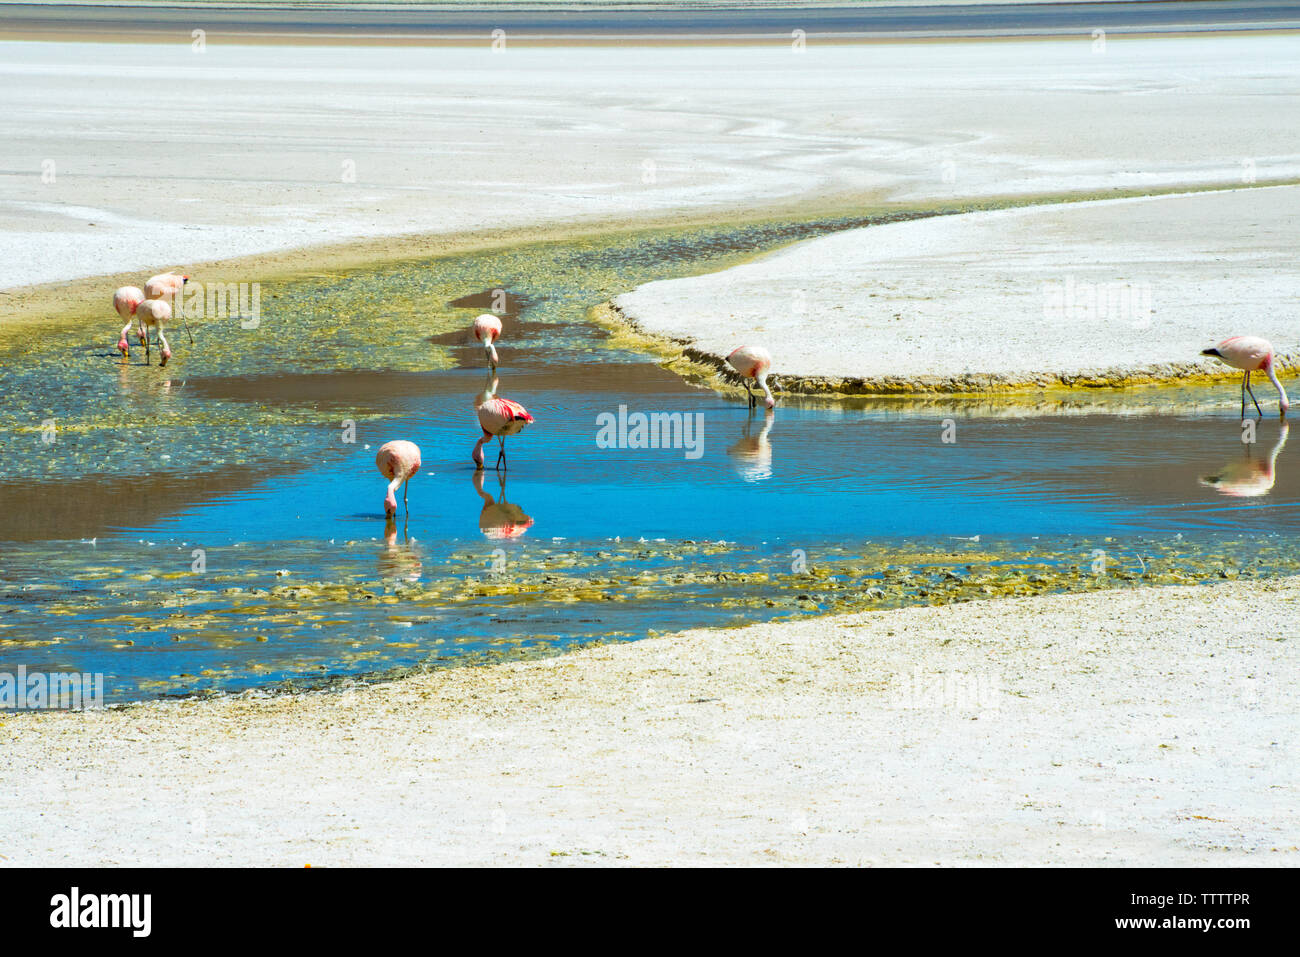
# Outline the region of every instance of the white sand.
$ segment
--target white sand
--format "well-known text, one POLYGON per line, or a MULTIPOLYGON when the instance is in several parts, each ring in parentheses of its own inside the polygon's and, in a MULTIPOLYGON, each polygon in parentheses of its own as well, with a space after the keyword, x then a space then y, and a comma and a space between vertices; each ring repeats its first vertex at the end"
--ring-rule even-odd
POLYGON ((680 341, 706 356, 723 357, 743 342, 767 343, 774 355, 774 370, 792 376, 850 380, 853 392, 927 382, 940 388, 970 388, 995 383, 1122 379, 1134 375, 1173 376, 1193 367, 1225 368, 1198 352, 1232 335, 1253 334, 1270 338, 1279 352, 1300 359, 1300 277, 1293 268, 1295 223, 1300 215, 1300 187, 1271 187, 973 213, 864 228, 800 243, 720 273, 651 283, 613 300, 624 316, 646 333, 680 341))
POLYGON ((0 813, 6 836, 0 862, 12 865, 212 864, 954 864, 1280 865, 1300 863, 1300 796, 1294 746, 1300 727, 1300 579, 980 602, 683 634, 526 663, 439 673, 363 690, 254 701, 153 704, 99 713, 7 716, 0 725, 0 813))
POLYGON ((1300 93, 1300 64, 1292 35, 1111 40, 1095 54, 1091 38, 1005 43, 906 43, 761 47, 510 47, 506 49, 237 45, 209 36, 205 53, 193 53, 186 34, 175 44, 0 42, 0 288, 137 269, 143 274, 193 262, 359 238, 651 215, 673 210, 730 209, 834 195, 917 201, 1075 189, 1238 182, 1247 158, 1261 179, 1300 176, 1300 126, 1282 121, 1300 93), (355 183, 343 180, 348 161, 355 163, 355 183))

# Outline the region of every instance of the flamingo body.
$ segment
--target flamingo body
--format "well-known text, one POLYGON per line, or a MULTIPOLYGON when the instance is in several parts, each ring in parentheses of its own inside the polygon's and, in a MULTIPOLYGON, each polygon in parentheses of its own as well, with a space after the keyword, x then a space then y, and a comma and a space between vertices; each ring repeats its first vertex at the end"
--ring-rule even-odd
POLYGON ((137 287, 125 286, 116 290, 113 297, 113 305, 115 310, 126 322, 121 331, 117 348, 125 355, 129 355, 129 349, 126 337, 138 307, 146 298, 144 292, 137 287))
POLYGON ((1212 356, 1232 367, 1243 371, 1242 390, 1242 417, 1245 418, 1245 400, 1247 392, 1262 416, 1262 411, 1250 388, 1250 376, 1252 372, 1263 371, 1278 391, 1281 417, 1285 418, 1289 408, 1288 395, 1275 373, 1275 354, 1271 343, 1261 337, 1251 336, 1237 336, 1222 341, 1216 346, 1202 351, 1203 355, 1212 356))
POLYGON ((172 273, 165 273, 151 277, 146 283, 144 289, 145 297, 149 299, 162 299, 179 293, 188 280, 188 275, 184 275, 172 273))
MULTIPOLYGON (((390 517, 396 514, 395 491, 419 471, 422 463, 420 448, 410 441, 396 440, 382 445, 376 456, 376 467, 385 478, 390 479, 385 500, 385 516, 390 517)), ((404 488, 404 504, 406 504, 406 489, 404 488)))
POLYGON ((725 359, 744 380, 749 397, 750 408, 756 406, 756 398, 750 390, 749 380, 754 379, 760 387, 765 397, 766 409, 774 408, 775 402, 767 383, 768 373, 772 364, 771 354, 762 346, 741 346, 731 352, 725 359))
POLYGON ((1238 336, 1224 340, 1212 349, 1205 350, 1203 354, 1213 355, 1232 367, 1245 371, 1256 371, 1265 369, 1273 363, 1274 352, 1270 342, 1260 337, 1252 336, 1238 336))
POLYGON ((475 319, 473 326, 473 332, 476 340, 483 343, 490 367, 494 370, 498 363, 498 356, 493 343, 500 337, 502 327, 499 318, 491 314, 482 314, 475 319))
POLYGON ((147 360, 149 355, 148 332, 149 328, 156 328, 159 342, 162 348, 160 367, 170 359, 172 354, 164 334, 164 327, 172 318, 172 308, 165 300, 157 299, 146 299, 136 307, 136 316, 140 323, 144 336, 147 360))
POLYGON ((501 451, 498 458, 498 468, 504 459, 504 438, 520 433, 525 426, 534 422, 534 417, 520 404, 511 400, 496 397, 486 393, 476 404, 476 410, 479 421, 484 433, 474 448, 473 459, 478 468, 484 468, 483 443, 495 437, 501 441, 501 451))

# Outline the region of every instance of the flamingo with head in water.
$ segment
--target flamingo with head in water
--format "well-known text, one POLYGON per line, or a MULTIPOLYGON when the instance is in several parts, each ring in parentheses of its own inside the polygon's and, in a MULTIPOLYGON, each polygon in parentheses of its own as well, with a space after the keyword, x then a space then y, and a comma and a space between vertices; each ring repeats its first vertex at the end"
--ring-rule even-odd
MULTIPOLYGON (((757 397, 750 387, 750 379, 755 380, 764 394, 766 408, 771 409, 776 405, 768 384, 768 374, 772 364, 772 357, 765 348, 758 346, 742 346, 732 351, 725 360, 742 376, 749 399, 749 408, 756 408, 757 397)), ((775 377, 771 381, 776 384, 775 377)))
POLYGON ((149 335, 150 328, 154 328, 161 348, 161 358, 160 367, 165 366, 172 354, 164 334, 164 327, 172 318, 172 310, 167 301, 159 299, 147 299, 136 307, 136 316, 140 323, 146 352, 146 364, 150 362, 149 335))
POLYGON ((385 517, 390 518, 395 516, 397 510, 395 492, 399 486, 403 487, 403 505, 409 512, 407 483, 420 469, 422 463, 420 448, 410 441, 396 440, 382 445, 376 456, 376 465, 381 474, 389 480, 385 502, 385 517))
POLYGON ((145 293, 137 287, 127 286, 116 290, 113 297, 113 305, 116 311, 126 322, 120 333, 120 337, 117 347, 124 356, 129 355, 127 336, 138 307, 145 299, 145 293))
POLYGON ((494 344, 495 340, 499 338, 502 330, 502 326, 499 318, 491 314, 482 314, 475 319, 473 326, 473 332, 476 340, 483 343, 488 363, 492 370, 496 369, 498 362, 498 357, 494 344))
POLYGON ((483 444, 495 436, 499 441, 500 447, 496 467, 499 471, 505 464, 504 445, 505 438, 519 433, 527 425, 534 421, 534 417, 520 404, 511 400, 497 397, 495 393, 499 381, 494 379, 491 388, 480 393, 474 400, 476 412, 484 434, 475 445, 472 457, 478 469, 484 469, 483 444))
POLYGON ((1251 372, 1263 370, 1278 391, 1281 417, 1285 418, 1289 408, 1287 393, 1275 373, 1275 357, 1272 345, 1265 339, 1253 336, 1238 336, 1224 340, 1214 347, 1203 350, 1201 354, 1215 357, 1232 367, 1243 371, 1241 413, 1243 420, 1246 414, 1246 396, 1248 392, 1261 418, 1262 412, 1250 386, 1251 372))

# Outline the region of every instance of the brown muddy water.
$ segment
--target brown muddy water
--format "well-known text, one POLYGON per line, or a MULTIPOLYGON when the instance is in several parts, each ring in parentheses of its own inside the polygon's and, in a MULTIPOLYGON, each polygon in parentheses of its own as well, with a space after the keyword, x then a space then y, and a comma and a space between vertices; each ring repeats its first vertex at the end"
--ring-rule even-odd
POLYGON ((863 222, 851 220, 683 229, 503 249, 264 284, 258 328, 223 319, 193 322, 194 346, 177 330, 167 369, 116 356, 112 310, 32 335, 0 335, 0 670, 103 672, 108 700, 311 686, 525 655, 685 628, 924 602, 1296 573, 1300 473, 1277 421, 1260 422, 1255 444, 1242 444, 1233 386, 1161 388, 1000 398, 784 399, 773 416, 749 412, 735 388, 713 389, 702 371, 647 352, 636 338, 591 322, 592 307, 645 281, 720 269, 784 242, 863 222), (499 394, 523 402, 538 421, 509 444, 509 475, 475 474, 469 455, 478 435, 471 398, 484 387, 483 355, 466 331, 473 316, 496 305, 503 316, 499 394), (374 450, 394 437, 419 443, 425 466, 410 484, 410 513, 386 527, 374 450), (634 447, 635 413, 678 414, 669 448, 634 447))

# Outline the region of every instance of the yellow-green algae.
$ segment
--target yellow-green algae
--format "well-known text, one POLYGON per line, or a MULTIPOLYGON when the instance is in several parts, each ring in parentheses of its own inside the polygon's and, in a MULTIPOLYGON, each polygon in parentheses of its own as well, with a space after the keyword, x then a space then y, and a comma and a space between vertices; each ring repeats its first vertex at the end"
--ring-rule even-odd
MULTIPOLYGON (((143 695, 211 693, 285 681, 291 686, 314 686, 332 677, 387 676, 409 669, 489 662, 500 658, 553 653, 576 644, 614 640, 702 625, 739 625, 755 621, 982 599, 1300 573, 1300 559, 1287 543, 1232 540, 1187 544, 1174 537, 1159 541, 1079 540, 1049 547, 1033 542, 907 542, 809 548, 806 569, 793 570, 787 554, 714 542, 659 542, 577 549, 533 545, 514 553, 507 574, 485 572, 481 555, 471 549, 449 556, 420 580, 371 578, 343 559, 319 569, 330 576, 278 585, 274 564, 285 559, 283 546, 255 550, 257 585, 210 587, 194 575, 196 587, 173 590, 158 582, 98 583, 54 592, 0 584, 0 650, 23 653, 29 667, 63 668, 87 660, 101 662, 121 700, 143 695), (167 673, 136 674, 139 659, 117 662, 111 654, 152 654, 181 666, 167 673), (74 643, 50 634, 52 614, 74 625, 74 643)), ((356 542, 350 551, 369 557, 376 545, 356 542)))

